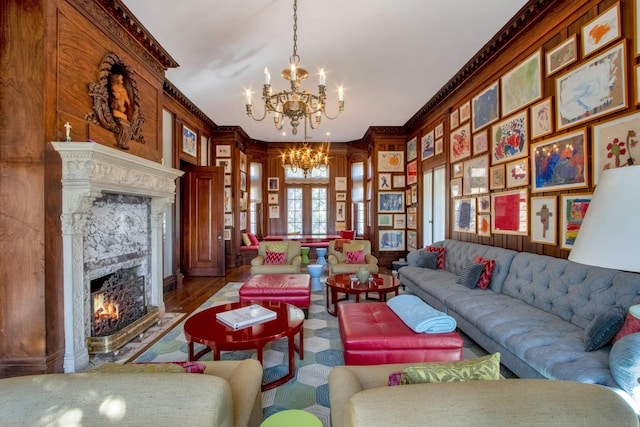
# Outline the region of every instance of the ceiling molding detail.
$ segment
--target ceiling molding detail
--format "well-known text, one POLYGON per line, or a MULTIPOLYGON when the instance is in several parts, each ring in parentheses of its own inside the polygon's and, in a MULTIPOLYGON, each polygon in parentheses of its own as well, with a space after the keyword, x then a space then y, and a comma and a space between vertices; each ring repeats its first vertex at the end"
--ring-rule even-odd
POLYGON ((163 89, 165 93, 177 102, 184 107, 191 113, 203 122, 209 126, 211 130, 214 130, 217 126, 210 118, 191 101, 172 83, 168 80, 166 78, 163 85, 163 89))

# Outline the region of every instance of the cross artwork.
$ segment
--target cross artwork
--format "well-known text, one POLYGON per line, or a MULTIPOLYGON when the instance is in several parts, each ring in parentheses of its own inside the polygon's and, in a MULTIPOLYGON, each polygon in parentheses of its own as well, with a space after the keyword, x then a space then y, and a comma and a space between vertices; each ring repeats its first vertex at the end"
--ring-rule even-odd
POLYGON ((66 142, 70 142, 71 140, 70 133, 70 129, 71 131, 72 127, 69 122, 67 122, 64 125, 65 130, 66 128, 66 136, 65 140, 66 142))
POLYGON ((548 231, 549 227, 549 223, 550 217, 554 215, 553 214, 548 208, 546 204, 544 204, 540 210, 540 211, 535 214, 540 217, 540 221, 542 225, 542 227, 543 235, 542 233, 543 238, 546 238, 546 232, 548 231))

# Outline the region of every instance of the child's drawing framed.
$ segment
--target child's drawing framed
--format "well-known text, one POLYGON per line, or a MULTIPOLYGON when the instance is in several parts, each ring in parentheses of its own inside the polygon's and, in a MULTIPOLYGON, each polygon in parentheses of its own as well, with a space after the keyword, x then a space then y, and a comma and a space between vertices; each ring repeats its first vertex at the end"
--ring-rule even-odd
POLYGON ((476 198, 461 198, 453 201, 453 232, 476 233, 476 198))
POLYGON ((583 220, 586 213, 592 197, 592 194, 579 194, 571 193, 571 194, 561 194, 561 219, 560 224, 561 236, 560 247, 563 249, 571 249, 573 246, 583 220))
POLYGON ((528 189, 523 189, 519 190, 491 193, 491 200, 492 204, 491 211, 491 217, 492 223, 491 230, 493 234, 505 234, 526 236, 528 233, 528 189))
POLYGON ((621 37, 620 16, 620 2, 619 1, 599 15, 591 21, 582 27, 581 31, 582 37, 582 48, 583 58, 607 45, 621 37))
POLYGON ((528 135, 527 108, 520 112, 492 126, 491 133, 491 163, 492 165, 513 160, 528 155, 528 135))
POLYGON ((541 98, 542 98, 542 57, 541 50, 538 50, 501 77, 501 112, 504 117, 541 98))
POLYGON ((556 245, 557 237, 557 224, 558 220, 557 203, 557 196, 542 196, 540 197, 531 197, 531 233, 530 238, 531 242, 552 245, 556 245))
POLYGON ((531 170, 532 180, 531 184, 532 192, 552 191, 583 188, 587 187, 587 173, 588 161, 586 139, 586 127, 576 131, 563 134, 557 137, 534 144, 531 148, 531 170))

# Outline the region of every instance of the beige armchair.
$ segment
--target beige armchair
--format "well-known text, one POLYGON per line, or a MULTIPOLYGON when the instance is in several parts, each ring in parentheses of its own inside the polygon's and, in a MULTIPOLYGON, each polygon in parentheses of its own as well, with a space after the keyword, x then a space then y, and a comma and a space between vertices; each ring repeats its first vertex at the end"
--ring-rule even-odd
POLYGON ((335 249, 336 240, 329 242, 328 251, 328 262, 330 266, 330 274, 353 273, 357 272, 358 268, 363 267, 368 268, 370 273, 378 273, 378 259, 371 254, 371 242, 368 240, 356 240, 342 244, 342 252, 335 249), (345 252, 349 251, 357 251, 359 250, 363 250, 365 259, 365 264, 346 264, 345 252))
POLYGON ((301 245, 299 241, 264 241, 259 243, 257 256, 251 260, 251 274, 295 274, 300 273, 301 257, 301 245), (285 252, 285 260, 284 264, 265 264, 267 251, 280 252, 285 252))

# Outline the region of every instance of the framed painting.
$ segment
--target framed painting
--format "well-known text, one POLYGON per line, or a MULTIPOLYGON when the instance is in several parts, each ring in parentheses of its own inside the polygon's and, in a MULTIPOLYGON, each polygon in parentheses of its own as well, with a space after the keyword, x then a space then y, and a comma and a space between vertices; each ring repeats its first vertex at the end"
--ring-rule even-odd
POLYGON ((435 155, 435 147, 434 132, 433 130, 422 136, 421 142, 421 161, 431 157, 435 155))
POLYGON ((528 232, 528 189, 491 193, 491 232, 494 234, 506 234, 527 236, 528 232))
POLYGON ((627 115, 605 122, 594 124, 592 128, 592 172, 593 186, 597 185, 600 174, 603 170, 626 166, 632 164, 636 165, 640 160, 640 111, 627 115))
POLYGON ((405 251, 405 230, 379 230, 379 251, 405 251))
POLYGON ((280 214, 279 207, 278 205, 271 205, 273 206, 269 206, 269 218, 272 219, 276 219, 280 218, 280 214))
POLYGON ((472 127, 473 133, 481 129, 496 121, 500 118, 499 111, 499 94, 500 94, 498 81, 495 81, 483 90, 471 100, 472 120, 472 127))
POLYGON ((490 212, 491 206, 491 204, 490 195, 486 195, 482 196, 478 196, 477 199, 477 212, 480 213, 486 213, 490 212))
POLYGON ((224 240, 231 240, 231 229, 224 229, 224 240))
POLYGON ((216 145, 216 157, 231 157, 231 145, 216 145))
POLYGON ((409 206, 412 204, 411 201, 412 200, 411 195, 411 190, 410 188, 406 188, 405 192, 406 200, 406 205, 409 206))
POLYGON ((488 192, 489 190, 488 184, 489 160, 488 155, 478 156, 464 162, 463 185, 463 195, 479 194, 488 192))
POLYGON ((379 173, 378 176, 378 190, 390 190, 392 185, 391 180, 391 173, 379 173))
POLYGON ((634 68, 635 91, 635 103, 636 105, 640 104, 640 65, 636 65, 634 68))
POLYGON ((222 166, 224 169, 224 173, 227 174, 231 174, 232 172, 232 163, 231 158, 226 158, 224 159, 216 159, 216 166, 222 166))
POLYGON ((404 212, 405 200, 405 192, 383 192, 378 194, 378 212, 393 213, 400 213, 404 212))
POLYGON ((227 227, 233 227, 234 224, 233 219, 233 213, 225 213, 224 216, 224 226, 227 227))
POLYGON ((232 212, 232 195, 231 188, 229 187, 225 187, 224 190, 224 208, 225 212, 232 212))
POLYGON ((404 188, 405 186, 405 176, 403 175, 393 175, 392 178, 392 184, 393 188, 404 188))
POLYGON ((404 152, 400 151, 379 151, 378 154, 378 172, 404 172, 404 152))
POLYGON ((439 138, 443 137, 444 133, 444 123, 440 123, 435 127, 434 132, 434 136, 436 139, 439 138))
POLYGON ((623 41, 575 68, 559 76, 556 80, 556 129, 560 130, 627 107, 626 66, 626 42, 623 41), (590 81, 594 84, 584 84, 590 81))
POLYGON ((577 38, 575 34, 573 35, 556 47, 550 50, 546 54, 546 75, 550 76, 552 75, 576 61, 578 57, 577 50, 577 38))
POLYGON ((505 171, 506 184, 506 188, 510 188, 522 186, 529 185, 529 175, 528 158, 523 158, 512 162, 507 163, 505 166, 506 172, 505 171))
POLYGON ((491 237, 491 215, 488 213, 478 213, 476 220, 477 235, 483 237, 491 237))
POLYGON ((552 109, 552 97, 549 97, 535 104, 530 107, 531 135, 531 139, 535 139, 549 134, 553 132, 552 116, 553 118, 552 109))
POLYGON ((417 137, 413 138, 407 142, 407 161, 411 161, 417 157, 417 137))
POLYGON ((538 50, 501 77, 501 112, 503 117, 508 115, 541 98, 542 98, 542 57, 541 50, 538 50))
POLYGON ((450 113, 449 117, 450 125, 450 129, 452 129, 458 127, 460 122, 459 121, 459 113, 458 109, 456 109, 450 113))
POLYGON ((225 174, 224 177, 224 185, 227 186, 231 186, 232 184, 232 176, 229 174, 225 174))
POLYGON ((336 202, 336 221, 340 222, 345 221, 345 202, 336 202))
POLYGON ((340 193, 336 193, 336 201, 346 201, 346 193, 344 192, 338 192, 340 193))
POLYGON ((245 212, 240 212, 239 217, 239 226, 240 230, 246 230, 247 218, 247 213, 245 212))
POLYGON ((475 198, 461 198, 453 201, 453 232, 476 233, 476 208, 475 204, 476 200, 475 198))
POLYGON ((462 196, 462 178, 455 178, 450 181, 450 185, 451 197, 458 197, 462 196))
POLYGON ((490 167, 489 176, 489 190, 504 189, 505 187, 506 180, 505 177, 505 169, 504 165, 499 165, 490 167))
POLYGON ((240 172, 240 190, 242 191, 246 191, 247 185, 247 177, 246 172, 240 172))
POLYGON ((417 232, 415 231, 407 231, 407 250, 410 251, 417 250, 417 232))
POLYGON ((450 132, 450 162, 454 162, 469 157, 471 154, 471 136, 469 123, 468 123, 450 132))
POLYGON ((407 175, 406 184, 409 185, 413 184, 417 182, 417 160, 415 160, 407 164, 407 175))
POLYGON ((268 193, 268 204, 279 204, 279 194, 277 193, 268 193))
POLYGON ((560 234, 561 238, 560 245, 561 249, 571 249, 574 244, 583 220, 589 206, 592 196, 591 194, 575 194, 561 194, 561 209, 560 234))
POLYGON ((278 191, 279 189, 279 178, 277 177, 269 177, 268 180, 268 190, 271 191, 278 191))
POLYGON ((459 162, 452 165, 452 174, 454 178, 458 177, 462 177, 463 175, 464 170, 463 166, 463 162, 459 162))
POLYGON ((413 212, 407 212, 407 228, 409 229, 413 229, 413 230, 417 229, 417 213, 413 212))
POLYGON ((418 186, 416 185, 410 187, 411 191, 411 198, 412 204, 417 204, 418 202, 418 186))
POLYGON ((392 221, 393 215, 391 214, 379 214, 378 217, 378 226, 381 227, 391 227, 393 223, 392 221))
POLYGON ((183 125, 183 139, 182 150, 184 153, 197 158, 197 153, 196 134, 193 130, 183 125))
POLYGON ((347 189, 347 177, 335 177, 335 191, 346 191, 347 189))
POLYGON ((532 180, 531 184, 532 192, 552 191, 574 189, 587 187, 587 163, 586 128, 575 131, 531 145, 531 168, 532 180))
POLYGON ((488 150, 488 137, 487 130, 483 130, 478 133, 473 134, 473 154, 475 155, 483 153, 488 150))
POLYGON ((526 156, 528 153, 528 134, 527 111, 526 109, 492 126, 491 133, 491 163, 494 164, 505 162, 526 156))
POLYGON ((394 214, 393 217, 393 228, 396 229, 404 229, 406 226, 406 214, 394 214))
POLYGON ((463 123, 467 121, 471 118, 471 110, 470 101, 468 101, 459 107, 459 119, 460 123, 463 123))
POLYGON ((609 8, 581 28, 582 40, 582 48, 583 58, 602 48, 621 37, 620 16, 620 3, 618 2, 609 8))
POLYGON ((557 239, 557 222, 558 218, 557 209, 557 196, 543 196, 541 197, 531 197, 531 220, 530 218, 531 227, 530 242, 537 243, 552 245, 556 245, 557 239))
POLYGON ((241 152, 240 153, 240 171, 243 172, 247 172, 247 157, 245 153, 241 152))
POLYGON ((444 145, 443 138, 437 138, 435 142, 435 155, 437 155, 443 153, 444 150, 443 143, 444 145))

